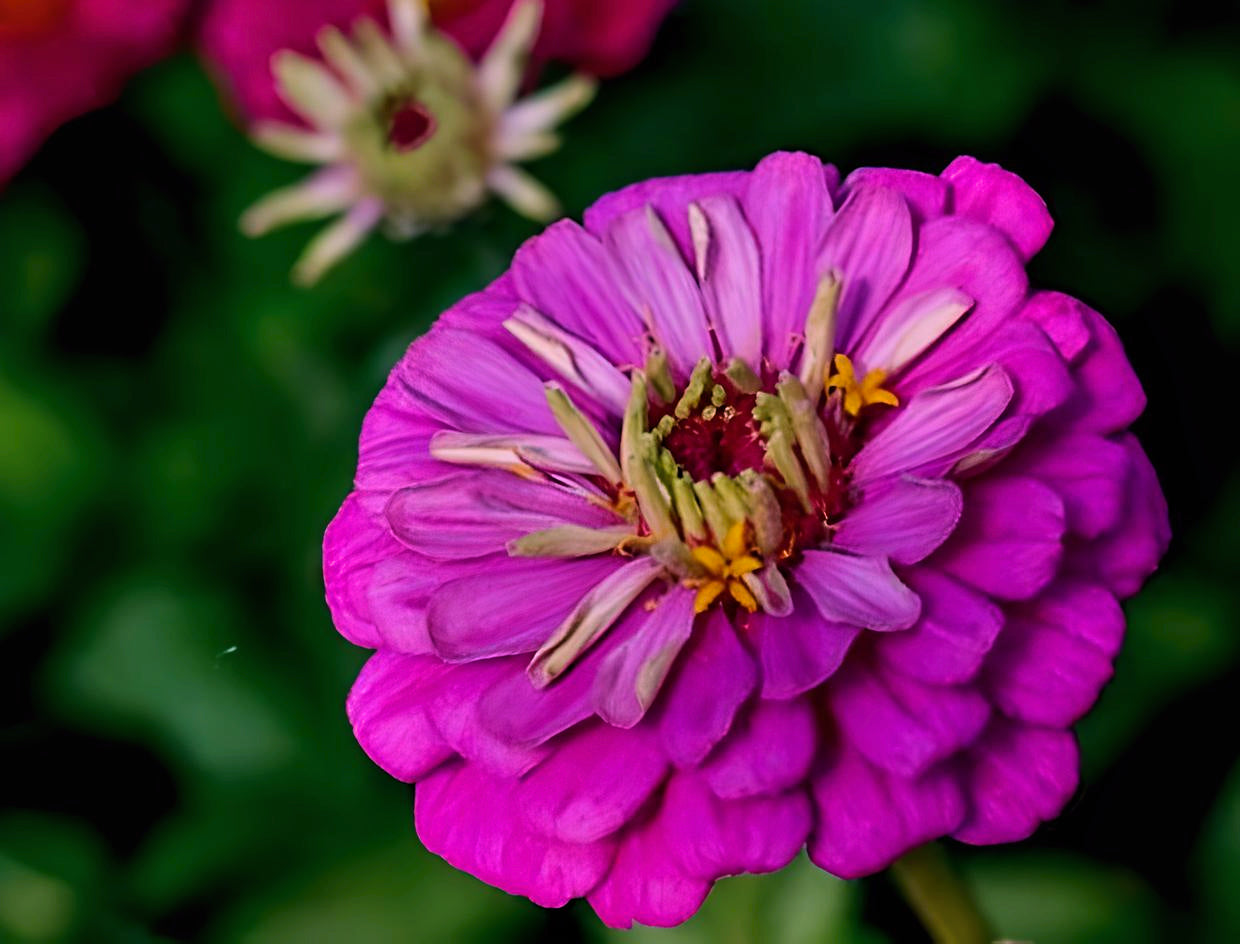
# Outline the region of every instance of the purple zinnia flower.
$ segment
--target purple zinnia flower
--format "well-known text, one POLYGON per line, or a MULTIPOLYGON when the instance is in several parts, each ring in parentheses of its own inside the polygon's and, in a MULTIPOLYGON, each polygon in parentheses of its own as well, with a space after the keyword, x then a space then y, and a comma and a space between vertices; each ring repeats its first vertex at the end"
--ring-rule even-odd
POLYGON ((1022 839, 1063 807, 1078 783, 1077 747, 1070 729, 1108 681, 1125 626, 1119 603, 1153 571, 1169 539, 1166 507, 1150 462, 1127 429, 1146 401, 1114 330, 1099 314, 1064 294, 1029 291, 1024 266, 1052 229, 1043 201, 1013 173, 964 157, 937 177, 905 170, 861 169, 845 180, 812 156, 779 153, 746 172, 647 181, 601 199, 579 224, 562 220, 522 247, 506 275, 446 313, 395 368, 363 425, 356 487, 325 535, 326 591, 337 627, 352 642, 375 649, 348 701, 361 746, 391 775, 415 783, 415 824, 425 846, 485 881, 552 907, 584 895, 606 924, 676 924, 694 913, 718 876, 780 869, 805 845, 813 862, 840 877, 865 876, 936 836, 988 844, 1022 839))

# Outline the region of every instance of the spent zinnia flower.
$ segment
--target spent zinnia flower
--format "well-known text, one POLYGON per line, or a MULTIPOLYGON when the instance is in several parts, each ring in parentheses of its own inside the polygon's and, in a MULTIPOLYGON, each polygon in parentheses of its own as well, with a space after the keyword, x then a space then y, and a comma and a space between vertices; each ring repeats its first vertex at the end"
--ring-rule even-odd
POLYGON ((415 783, 415 826, 425 846, 484 881, 551 907, 584 895, 606 924, 676 924, 694 913, 718 876, 780 869, 804 846, 817 865, 841 877, 863 876, 941 835, 980 844, 1019 840, 1060 811, 1077 786, 1078 754, 1071 730, 1109 678, 1125 625, 1119 604, 1153 571, 1169 539, 1166 507, 1151 464, 1128 429, 1145 400, 1113 327, 1075 298, 1029 288, 1024 265, 1052 228, 1045 205, 1021 179, 999 167, 960 157, 941 175, 863 168, 844 180, 813 156, 777 153, 751 171, 649 181, 602 198, 579 224, 561 220, 522 247, 506 275, 449 310, 397 365, 363 425, 356 486, 325 535, 326 595, 340 632, 374 650, 347 704, 361 746, 392 776, 415 783))
POLYGON ((0 184, 6 182, 30 157, 48 136, 67 120, 111 102, 119 93, 126 78, 171 52, 189 0, 0 0, 0 184))
MULTIPOLYGON (((207 0, 198 33, 202 51, 245 121, 266 120, 297 121, 277 93, 270 67, 271 56, 286 48, 307 55, 316 53, 315 36, 325 26, 347 29, 356 19, 367 15, 385 24, 385 0, 207 0)), ((594 76, 611 76, 633 67, 646 53, 658 27, 675 0, 546 0, 543 22, 531 54, 532 67, 554 60, 594 76)), ((453 39, 474 59, 480 59, 500 32, 515 0, 423 0, 434 25, 453 39)))
POLYGON ((350 36, 332 26, 320 31, 318 39, 326 64, 286 49, 272 59, 280 94, 312 127, 262 121, 251 130, 256 144, 279 156, 323 166, 301 183, 272 193, 249 209, 241 220, 244 231, 255 236, 292 221, 343 214, 312 241, 293 270, 296 281, 311 284, 381 224, 395 237, 407 238, 457 220, 495 193, 524 215, 544 221, 558 214, 558 204, 546 189, 515 164, 557 148, 556 125, 590 101, 594 80, 579 75, 514 102, 541 17, 541 0, 521 0, 513 6, 506 23, 476 67, 456 44, 430 26, 421 0, 389 0, 390 36, 370 17, 354 22, 350 36))

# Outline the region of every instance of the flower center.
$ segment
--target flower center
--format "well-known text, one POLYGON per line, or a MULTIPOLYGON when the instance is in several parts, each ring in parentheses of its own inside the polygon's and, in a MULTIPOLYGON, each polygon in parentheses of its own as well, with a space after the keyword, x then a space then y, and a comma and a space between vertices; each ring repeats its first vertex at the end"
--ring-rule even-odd
POLYGON ((70 5, 69 0, 0 0, 0 40, 23 39, 45 34, 51 32, 66 16, 70 5))
POLYGON ((756 401, 756 393, 742 391, 721 371, 715 370, 698 406, 682 418, 677 416, 670 404, 654 411, 652 417, 656 427, 665 416, 672 416, 672 426, 663 443, 679 465, 694 479, 709 479, 716 471, 735 476, 747 469, 760 471, 764 465, 765 451, 759 424, 753 412, 756 401))
POLYGON ((436 123, 433 115, 424 105, 415 101, 408 101, 396 109, 389 122, 388 133, 388 141, 394 149, 401 152, 411 151, 425 143, 435 133, 436 123))

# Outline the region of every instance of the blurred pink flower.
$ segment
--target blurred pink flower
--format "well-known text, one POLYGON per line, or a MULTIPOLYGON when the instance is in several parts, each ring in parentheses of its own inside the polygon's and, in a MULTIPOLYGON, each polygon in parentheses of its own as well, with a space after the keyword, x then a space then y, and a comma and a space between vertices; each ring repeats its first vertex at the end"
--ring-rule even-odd
POLYGON ((427 847, 478 878, 551 907, 585 896, 607 925, 674 925, 693 914, 719 876, 780 869, 804 846, 815 863, 840 877, 865 876, 937 836, 981 844, 1020 840, 1061 810, 1078 785, 1078 749, 1071 730, 1109 680, 1125 627, 1120 604, 1154 570, 1170 539, 1166 506, 1151 464, 1128 429, 1146 400, 1113 327, 1079 300, 1029 287, 1024 267, 1052 229, 1046 206, 1018 176, 964 156, 938 176, 897 169, 860 169, 841 183, 835 169, 808 155, 779 153, 749 171, 647 181, 600 199, 579 224, 562 220, 525 244, 501 279, 451 308, 396 366, 363 425, 355 488, 325 534, 326 595, 339 631, 374 650, 349 697, 348 711, 362 748, 391 775, 415 783, 415 827, 427 847))
MULTIPOLYGON (((308 55, 316 53, 316 35, 325 25, 345 29, 362 15, 383 20, 384 0, 209 0, 201 23, 200 46, 246 120, 294 118, 276 92, 270 65, 273 54, 285 49, 308 55)), ((659 25, 676 0, 547 0, 540 34, 533 50, 533 62, 559 61, 596 75, 609 76, 629 69, 645 55, 659 25)), ((429 0, 430 16, 436 27, 457 40, 469 55, 479 58, 497 36, 513 4, 513 0, 429 0)))
POLYGON ((52 131, 67 120, 113 101, 130 75, 172 51, 189 0, 0 0, 0 184, 9 179, 31 156, 52 131))

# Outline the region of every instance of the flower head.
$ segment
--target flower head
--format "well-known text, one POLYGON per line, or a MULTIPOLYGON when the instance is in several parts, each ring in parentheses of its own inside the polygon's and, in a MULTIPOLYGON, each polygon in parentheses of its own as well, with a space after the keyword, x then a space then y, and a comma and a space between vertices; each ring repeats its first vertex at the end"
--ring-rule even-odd
POLYGON ((26 161, 50 133, 67 120, 112 101, 130 75, 171 51, 189 0, 154 0, 138 4, 116 0, 0 0, 0 185, 7 181, 26 161))
POLYGON ((513 104, 529 50, 538 31, 541 0, 519 0, 506 24, 476 68, 456 45, 430 27, 420 0, 390 0, 390 37, 369 17, 355 22, 351 38, 334 27, 323 28, 317 40, 329 66, 286 49, 272 60, 282 97, 312 128, 263 121, 252 128, 255 142, 276 155, 324 166, 303 183, 272 193, 247 211, 241 225, 254 236, 291 221, 344 213, 312 242, 295 268, 296 280, 310 284, 382 222, 393 235, 406 238, 455 220, 477 207, 492 192, 502 197, 519 212, 539 220, 550 219, 558 210, 554 197, 513 163, 549 152, 559 145, 553 130, 562 119, 585 105, 593 94, 593 81, 579 75, 513 104))
POLYGON ((1061 809, 1077 785, 1077 748, 1070 730, 1108 680, 1125 624, 1118 604, 1152 572, 1168 541, 1167 511, 1151 466, 1128 428, 1145 399, 1111 326, 1069 296, 1028 290, 1024 266, 1051 230, 1045 205, 1016 175, 961 157, 939 177, 902 170, 861 169, 841 183, 834 169, 805 154, 773 154, 751 172, 649 181, 601 199, 579 225, 562 220, 520 249, 508 274, 448 312, 396 367, 364 424, 356 486, 325 536, 325 582, 336 626, 353 642, 376 649, 348 700, 361 746, 392 775, 417 783, 414 818, 423 843, 460 869, 547 906, 585 896, 607 924, 675 924, 692 914, 720 875, 781 868, 805 845, 816 864, 842 877, 865 875, 939 835, 979 844, 1020 840, 1061 809))

